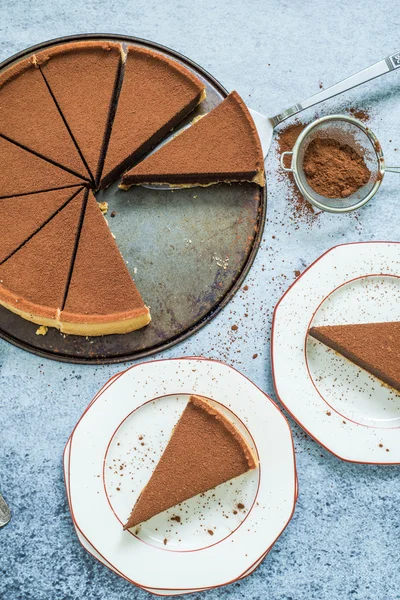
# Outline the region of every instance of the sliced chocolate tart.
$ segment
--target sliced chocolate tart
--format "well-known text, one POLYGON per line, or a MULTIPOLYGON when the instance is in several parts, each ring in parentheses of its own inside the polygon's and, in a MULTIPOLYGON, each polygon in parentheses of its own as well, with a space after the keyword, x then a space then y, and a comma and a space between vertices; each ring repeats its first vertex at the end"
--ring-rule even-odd
POLYGON ((79 188, 64 188, 62 189, 49 191, 40 193, 14 197, 0 200, 0 221, 1 225, 0 248, 0 264, 4 261, 24 243, 27 239, 33 235, 65 205, 72 197, 78 193, 79 188))
POLYGON ((0 267, 0 304, 29 321, 46 326, 59 327, 60 310, 64 300, 85 198, 86 190, 80 190, 74 198, 52 218, 32 237, 5 261, 0 267))
POLYGON ((204 398, 192 395, 173 431, 169 441, 149 481, 141 493, 135 504, 124 529, 129 529, 178 504, 198 494, 203 493, 217 486, 256 468, 257 462, 249 446, 241 434, 228 419, 204 398))
POLYGON ((385 383, 400 392, 400 322, 376 322, 370 323, 338 325, 313 327, 309 330, 309 335, 323 343, 345 357, 356 365, 367 371, 385 383))
POLYGON ((61 313, 61 332, 87 336, 94 336, 107 334, 126 333, 140 328, 150 323, 150 313, 143 301, 135 285, 105 220, 92 193, 89 193, 69 287, 64 308, 61 313))
POLYGON ((85 179, 89 179, 89 175, 52 96, 40 71, 36 66, 34 57, 30 57, 0 74, 0 134, 62 166, 68 169, 85 179))
POLYGON ((101 182, 102 187, 106 187, 135 162, 141 158, 205 98, 205 85, 183 66, 159 53, 135 46, 128 46, 123 81, 106 155, 101 182))
POLYGON ((35 56, 41 71, 78 146, 94 178, 98 175, 108 132, 109 119, 112 113, 122 60, 122 48, 120 44, 100 41, 89 41, 58 45, 35 56))
POLYGON ((61 168, 60 168, 30 152, 0 136, 0 199, 2 198, 64 187, 69 187, 82 184, 82 179, 61 168))
POLYGON ((223 182, 245 181, 257 183, 262 186, 265 184, 263 155, 258 133, 249 111, 237 92, 232 92, 224 101, 141 162, 124 175, 120 187, 125 189, 134 184, 156 183, 177 186, 208 185, 223 182))

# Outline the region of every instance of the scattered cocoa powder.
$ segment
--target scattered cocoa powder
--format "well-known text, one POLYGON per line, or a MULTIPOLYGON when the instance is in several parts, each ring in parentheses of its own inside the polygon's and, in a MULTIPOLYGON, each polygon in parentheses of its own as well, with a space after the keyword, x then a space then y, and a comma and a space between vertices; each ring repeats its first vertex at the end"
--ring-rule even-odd
POLYGON ((349 111, 353 117, 357 119, 365 122, 369 121, 370 115, 369 117, 369 113, 366 110, 362 109, 350 108, 349 111))
POLYGON ((300 276, 300 274, 301 274, 299 270, 295 270, 294 273, 294 274, 296 278, 300 276))
POLYGON ((171 521, 175 521, 179 523, 181 522, 181 517, 179 516, 173 516, 172 518, 171 516, 171 521))
POLYGON ((258 357, 258 353, 254 353, 256 354, 253 354, 252 358, 255 359, 258 357))
POLYGON ((233 324, 231 328, 233 331, 237 331, 238 330, 238 326, 235 324, 234 325, 233 324))
POLYGON ((214 534, 214 532, 210 529, 206 530, 208 531, 209 535, 213 536, 214 534))
POLYGON ((239 503, 238 502, 237 507, 239 510, 243 510, 245 507, 243 503, 239 503))
POLYGON ((344 198, 349 196, 365 185, 369 181, 371 173, 367 167, 363 158, 354 148, 347 144, 343 144, 332 138, 316 138, 310 142, 304 156, 303 166, 308 184, 320 195, 330 198, 344 198))

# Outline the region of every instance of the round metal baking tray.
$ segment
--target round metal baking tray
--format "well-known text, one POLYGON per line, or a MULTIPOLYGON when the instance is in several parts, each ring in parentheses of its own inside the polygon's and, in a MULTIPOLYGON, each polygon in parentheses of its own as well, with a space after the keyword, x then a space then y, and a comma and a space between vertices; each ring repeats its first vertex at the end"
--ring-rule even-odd
MULTIPOLYGON (((177 344, 203 327, 226 305, 240 287, 252 264, 259 246, 266 216, 266 190, 253 184, 223 184, 202 188, 171 190, 156 190, 134 187, 127 191, 119 190, 117 182, 98 194, 98 201, 108 200, 109 206, 107 220, 130 271, 146 303, 151 308, 152 322, 145 328, 127 334, 88 338, 61 334, 58 330, 50 328, 45 336, 36 335, 37 326, 0 307, 0 337, 21 348, 47 358, 74 363, 100 364, 121 362, 145 357, 177 344)), ((181 63, 205 82, 208 98, 186 120, 208 111, 222 101, 228 93, 220 83, 201 67, 186 57, 166 47, 139 38, 109 34, 86 34, 59 38, 31 47, 5 60, 0 66, 3 70, 34 53, 55 45, 82 40, 108 40, 135 44, 158 51, 181 63)))

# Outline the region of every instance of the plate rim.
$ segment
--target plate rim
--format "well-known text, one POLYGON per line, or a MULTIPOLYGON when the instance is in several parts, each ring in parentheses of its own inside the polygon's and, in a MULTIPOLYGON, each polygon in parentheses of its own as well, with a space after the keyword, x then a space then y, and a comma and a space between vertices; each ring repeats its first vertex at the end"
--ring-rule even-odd
MULTIPOLYGON (((95 555, 92 551, 97 552, 83 533, 79 530, 75 524, 71 510, 71 505, 67 481, 67 473, 69 462, 69 458, 72 434, 67 441, 62 454, 64 482, 68 505, 70 512, 71 520, 80 545, 87 552, 98 562, 112 572, 119 576, 132 585, 134 585, 158 597, 165 597, 165 594, 159 594, 154 588, 146 588, 139 586, 113 567, 107 562, 103 562, 102 558, 95 555), (88 548, 84 545, 88 543, 88 548), (84 542, 80 539, 83 538, 84 542)), ((247 572, 240 577, 236 581, 249 577, 258 567, 267 556, 275 543, 275 541, 268 549, 258 562, 253 565, 247 572)), ((112 376, 100 389, 92 399, 91 404, 95 401, 98 395, 113 381, 118 378, 119 373, 112 376)), ((183 590, 188 594, 203 591, 203 588, 191 589, 183 590)), ((296 486, 295 495, 296 503, 298 498, 298 478, 296 470, 296 476, 295 484, 296 486)), ((184 594, 182 589, 177 595, 184 594)), ((200 357, 190 357, 193 358, 202 358, 200 357)))
MULTIPOLYGON (((291 454, 293 470, 293 501, 291 510, 283 527, 279 532, 277 536, 263 553, 250 565, 243 572, 238 574, 234 579, 213 585, 200 588, 205 590, 212 589, 226 585, 236 581, 254 568, 266 555, 282 534, 293 517, 298 495, 298 480, 293 438, 288 420, 273 400, 262 390, 245 375, 230 365, 218 360, 209 359, 202 357, 188 357, 154 360, 147 363, 141 363, 137 365, 133 365, 121 373, 113 377, 110 385, 116 381, 122 374, 132 369, 139 367, 144 364, 150 364, 156 362, 174 362, 178 364, 184 361, 195 361, 216 364, 232 370, 247 381, 246 385, 250 384, 264 396, 272 405, 288 428, 289 437, 291 444, 291 454)), ((72 519, 75 527, 105 561, 112 565, 93 544, 86 536, 77 522, 73 511, 71 511, 72 519)), ((101 396, 101 391, 95 397, 85 410, 72 432, 70 437, 71 441, 69 452, 71 452, 73 441, 73 437, 77 427, 89 408, 101 396)), ((143 588, 143 584, 139 584, 128 577, 124 577, 134 584, 143 588)), ((155 587, 151 589, 167 591, 173 588, 169 588, 155 587)), ((190 588, 174 588, 178 590, 185 590, 190 588)), ((101 389, 104 391, 107 384, 101 389)), ((115 569, 120 572, 118 568, 115 569)))
MULTIPOLYGON (((390 466, 395 466, 400 464, 400 460, 396 461, 380 460, 382 461, 358 460, 343 456, 322 442, 319 438, 317 433, 313 433, 304 425, 299 417, 289 408, 280 395, 277 384, 276 370, 274 357, 275 347, 275 337, 276 333, 275 328, 279 307, 284 299, 297 284, 300 279, 318 263, 331 253, 340 248, 348 246, 373 245, 391 245, 400 246, 400 242, 388 240, 374 240, 370 241, 361 241, 344 243, 333 246, 324 252, 311 263, 295 280, 288 288, 281 297, 274 308, 272 321, 270 354, 271 358, 271 364, 272 378, 275 392, 279 401, 288 413, 301 428, 315 441, 322 447, 337 458, 345 462, 356 464, 385 465, 390 466)), ((364 425, 353 422, 354 425, 367 429, 364 425)), ((394 429, 382 429, 385 431, 391 431, 394 429)))

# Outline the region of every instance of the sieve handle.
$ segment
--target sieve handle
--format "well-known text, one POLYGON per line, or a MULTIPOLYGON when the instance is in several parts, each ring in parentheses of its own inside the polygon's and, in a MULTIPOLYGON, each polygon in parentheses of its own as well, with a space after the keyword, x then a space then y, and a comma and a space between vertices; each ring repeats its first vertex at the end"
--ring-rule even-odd
POLYGON ((400 167, 398 166, 396 167, 385 167, 385 172, 399 173, 400 175, 400 167))
POLYGON ((281 113, 270 119, 274 127, 289 117, 319 103, 351 89, 382 75, 400 67, 400 50, 382 60, 344 80, 316 94, 300 103, 294 105, 281 113))
POLYGON ((286 151, 282 153, 280 157, 280 161, 282 169, 286 172, 293 172, 293 170, 291 166, 290 168, 285 166, 284 161, 286 156, 293 156, 293 152, 289 151, 286 151))

